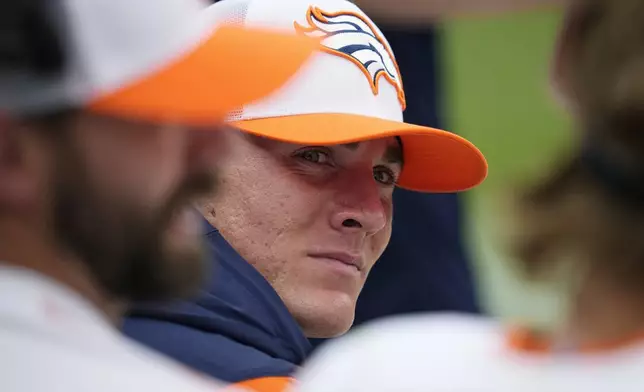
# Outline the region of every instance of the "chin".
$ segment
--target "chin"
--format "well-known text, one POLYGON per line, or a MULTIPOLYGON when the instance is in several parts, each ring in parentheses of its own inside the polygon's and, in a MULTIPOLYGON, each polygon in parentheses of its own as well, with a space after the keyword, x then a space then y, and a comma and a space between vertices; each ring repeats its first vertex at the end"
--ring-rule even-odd
POLYGON ((320 300, 317 304, 307 304, 299 303, 296 310, 289 308, 298 323, 308 338, 320 338, 324 339, 337 337, 344 334, 350 329, 354 322, 356 299, 348 299, 345 295, 340 298, 320 300))

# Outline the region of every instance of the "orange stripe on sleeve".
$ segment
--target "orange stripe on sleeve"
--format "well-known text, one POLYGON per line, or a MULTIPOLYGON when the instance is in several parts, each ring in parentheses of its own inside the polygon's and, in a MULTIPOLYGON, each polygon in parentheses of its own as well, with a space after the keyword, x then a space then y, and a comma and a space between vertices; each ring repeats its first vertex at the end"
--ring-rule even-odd
POLYGON ((232 385, 235 387, 257 392, 283 392, 290 386, 294 379, 290 377, 264 377, 243 381, 232 385))

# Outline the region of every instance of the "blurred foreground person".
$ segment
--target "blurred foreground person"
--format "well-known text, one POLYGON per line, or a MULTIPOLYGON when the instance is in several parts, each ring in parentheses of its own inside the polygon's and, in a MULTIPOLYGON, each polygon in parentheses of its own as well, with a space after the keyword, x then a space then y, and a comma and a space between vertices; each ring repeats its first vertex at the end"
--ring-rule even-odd
POLYGON ((336 391, 536 391, 633 392, 642 390, 644 359, 644 148, 644 31, 644 3, 638 0, 588 0, 579 2, 566 20, 557 53, 558 86, 573 110, 582 139, 572 156, 540 183, 524 192, 519 199, 519 229, 515 245, 524 270, 530 278, 552 280, 567 290, 568 310, 560 325, 541 330, 523 326, 506 327, 470 316, 422 316, 394 319, 369 326, 324 348, 299 375, 299 392, 336 391))
POLYGON ((42 1, 5 2, 0 8, 0 163, 0 387, 3 392, 48 391, 217 391, 216 386, 122 337, 117 329, 122 313, 132 301, 160 300, 190 293, 198 286, 204 273, 200 218, 190 206, 194 198, 208 194, 218 184, 214 171, 223 145, 216 127, 229 110, 270 93, 286 81, 312 53, 315 43, 300 37, 230 27, 214 28, 221 15, 205 11, 205 4, 189 0, 50 0, 42 1), (262 69, 247 64, 264 64, 262 69))
POLYGON ((486 177, 487 165, 479 150, 469 142, 445 131, 402 122, 406 99, 397 63, 388 43, 376 25, 356 6, 345 0, 224 0, 211 7, 244 16, 246 20, 291 30, 320 39, 323 48, 291 82, 277 94, 254 105, 247 105, 231 116, 239 132, 227 132, 230 154, 220 163, 222 183, 218 193, 202 204, 209 243, 217 256, 211 280, 192 301, 136 306, 123 326, 126 334, 204 373, 262 391, 277 390, 291 383, 293 372, 306 360, 310 349, 308 338, 325 338, 343 335, 353 323, 357 299, 370 271, 389 242, 394 212, 392 200, 396 187, 423 192, 459 192, 476 186, 486 177))

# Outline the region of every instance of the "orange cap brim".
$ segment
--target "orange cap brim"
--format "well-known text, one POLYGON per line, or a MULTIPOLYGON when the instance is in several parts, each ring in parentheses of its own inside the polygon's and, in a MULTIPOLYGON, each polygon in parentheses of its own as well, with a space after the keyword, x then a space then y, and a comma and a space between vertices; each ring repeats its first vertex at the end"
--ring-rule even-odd
POLYGON ((388 137, 400 136, 403 146, 404 167, 398 182, 400 187, 412 190, 438 193, 464 191, 481 183, 487 177, 487 163, 483 155, 472 143, 461 137, 443 130, 365 116, 349 114, 323 113, 245 120, 233 123, 233 125, 244 131, 264 137, 295 144, 318 145, 335 145, 388 137))
POLYGON ((222 121, 230 111, 264 97, 281 87, 305 62, 319 46, 319 41, 306 37, 262 29, 230 26, 222 26, 217 29, 194 50, 167 67, 150 75, 146 78, 93 101, 88 105, 90 110, 98 113, 158 123, 176 123, 201 126, 222 121))

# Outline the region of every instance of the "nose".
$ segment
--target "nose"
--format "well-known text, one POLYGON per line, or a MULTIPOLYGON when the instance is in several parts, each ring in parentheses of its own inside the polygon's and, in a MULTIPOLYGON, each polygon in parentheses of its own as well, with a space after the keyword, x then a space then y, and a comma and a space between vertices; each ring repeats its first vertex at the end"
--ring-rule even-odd
POLYGON ((368 175, 368 180, 362 181, 356 181, 355 177, 349 181, 345 182, 341 189, 336 195, 335 210, 331 217, 331 225, 336 230, 344 232, 364 232, 366 236, 370 236, 378 232, 384 228, 388 220, 387 207, 383 202, 378 184, 373 179, 372 175, 368 175))

